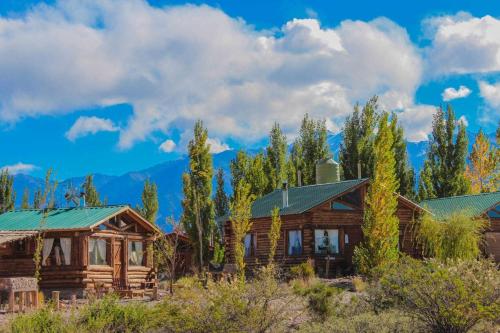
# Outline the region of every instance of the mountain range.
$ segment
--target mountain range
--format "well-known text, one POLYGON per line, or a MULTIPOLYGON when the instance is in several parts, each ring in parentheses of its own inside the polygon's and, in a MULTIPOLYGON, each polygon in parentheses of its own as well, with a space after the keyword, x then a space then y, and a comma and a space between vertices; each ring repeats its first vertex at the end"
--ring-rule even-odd
MULTIPOLYGON (((140 203, 144 180, 149 179, 157 183, 160 210, 158 217, 160 224, 168 217, 178 218, 181 214, 182 186, 182 173, 187 171, 189 162, 187 156, 174 160, 170 160, 139 171, 131 171, 119 176, 102 175, 98 173, 94 174, 94 183, 102 199, 106 198, 109 204, 128 204, 134 207, 140 203)), ((16 203, 20 205, 22 194, 25 188, 29 188, 31 196, 36 189, 43 187, 43 179, 23 174, 16 174, 14 181, 14 187, 17 194, 16 203)), ((411 165, 415 168, 417 175, 423 163, 428 142, 424 141, 421 142, 408 142, 407 147, 411 165)), ((214 169, 221 167, 225 170, 226 184, 226 190, 230 193, 229 165, 231 160, 236 156, 236 150, 228 150, 214 155, 213 156, 214 169)), ((80 188, 85 177, 74 177, 61 181, 56 192, 56 200, 59 206, 67 206, 64 194, 69 188, 80 188)), ((335 157, 337 157, 343 134, 329 134, 328 136, 328 143, 335 157)), ((470 148, 475 137, 475 133, 468 133, 470 148)), ((494 136, 490 135, 492 141, 494 136)))

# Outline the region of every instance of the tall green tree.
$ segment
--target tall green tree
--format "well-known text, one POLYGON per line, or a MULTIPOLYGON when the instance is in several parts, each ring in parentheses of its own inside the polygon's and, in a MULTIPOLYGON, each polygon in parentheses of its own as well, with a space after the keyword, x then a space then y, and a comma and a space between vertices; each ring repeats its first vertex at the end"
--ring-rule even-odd
POLYGON ((361 111, 359 105, 355 105, 353 113, 349 116, 346 119, 343 131, 343 141, 340 147, 339 158, 345 179, 353 179, 358 178, 358 162, 361 166, 361 176, 364 178, 372 178, 373 172, 375 130, 379 116, 378 105, 378 97, 374 96, 365 104, 361 111))
POLYGON ((396 164, 395 168, 396 170, 396 175, 399 182, 399 193, 404 196, 411 199, 415 199, 415 180, 414 169, 410 165, 407 150, 407 146, 404 137, 404 131, 402 127, 398 122, 397 114, 393 113, 391 117, 390 127, 393 135, 393 146, 392 148, 394 152, 396 164))
POLYGON ((245 254, 245 249, 244 240, 246 235, 250 230, 252 225, 251 216, 251 208, 253 201, 255 198, 250 192, 250 185, 243 180, 240 180, 234 191, 234 198, 230 206, 230 219, 235 241, 234 246, 234 256, 239 276, 241 280, 245 280, 245 262, 244 258, 245 254))
POLYGON ((21 205, 21 209, 28 209, 30 208, 29 201, 29 189, 27 188, 25 188, 23 194, 21 205))
POLYGON ((366 205, 365 214, 362 229, 364 237, 363 242, 355 248, 354 260, 360 272, 368 275, 372 269, 382 264, 397 260, 398 254, 399 221, 396 215, 397 201, 398 180, 396 174, 396 163, 394 153, 392 149, 393 143, 392 131, 388 122, 388 113, 383 113, 380 119, 378 132, 374 144, 374 169, 373 180, 369 187, 365 203, 366 205))
POLYGON ((85 177, 85 180, 83 186, 83 191, 85 194, 85 202, 86 206, 91 207, 97 207, 101 206, 101 202, 99 196, 99 194, 93 182, 93 175, 90 174, 85 177))
POLYGON ((264 155, 260 152, 253 157, 240 150, 230 164, 232 180, 231 178, 232 189, 236 189, 241 179, 250 186, 250 193, 257 198, 267 193, 268 183, 269 179, 266 174, 264 166, 265 160, 264 155))
POLYGON ((419 186, 419 200, 437 197, 446 197, 467 194, 470 190, 470 183, 465 174, 466 169, 467 139, 464 122, 459 122, 458 127, 454 112, 449 104, 445 113, 440 107, 434 116, 432 133, 427 153, 427 157, 420 175, 419 186))
POLYGON ((292 158, 295 169, 295 173, 300 170, 303 185, 308 185, 315 184, 316 179, 316 163, 320 160, 332 156, 327 141, 327 133, 325 120, 315 120, 310 118, 307 113, 303 118, 298 138, 295 140, 292 152, 292 158))
POLYGON ((34 192, 33 203, 32 208, 35 209, 41 209, 42 193, 40 189, 38 189, 34 192))
POLYGON ((286 137, 283 133, 278 123, 274 123, 274 124, 269 135, 269 144, 266 149, 265 168, 265 172, 268 180, 265 192, 268 193, 278 188, 280 188, 283 181, 287 180, 288 175, 287 160, 287 144, 286 137))
POLYGON ((215 211, 212 196, 213 163, 209 144, 207 143, 208 135, 207 129, 203 125, 202 121, 198 120, 195 124, 194 129, 194 136, 190 141, 188 145, 189 165, 189 171, 183 174, 183 189, 184 197, 182 201, 183 213, 182 212, 181 222, 192 241, 196 252, 196 260, 200 268, 203 269, 204 263, 208 262, 208 248, 214 237, 214 232, 216 232, 215 221, 215 211))
POLYGON ((231 186, 234 191, 238 185, 241 179, 246 181, 249 171, 249 167, 251 158, 244 150, 239 150, 237 153, 235 158, 230 162, 231 180, 231 186))
POLYGON ((216 191, 214 200, 215 210, 215 216, 218 217, 225 216, 229 211, 229 199, 225 191, 224 171, 222 168, 218 168, 216 175, 216 191))
POLYGON ((148 179, 145 180, 143 190, 141 197, 142 201, 142 206, 137 207, 139 212, 145 219, 154 224, 156 224, 157 215, 159 208, 158 196, 157 185, 153 182, 148 179))
POLYGON ((6 212, 14 209, 16 195, 13 186, 14 177, 10 175, 8 169, 3 169, 0 173, 0 213, 6 212))

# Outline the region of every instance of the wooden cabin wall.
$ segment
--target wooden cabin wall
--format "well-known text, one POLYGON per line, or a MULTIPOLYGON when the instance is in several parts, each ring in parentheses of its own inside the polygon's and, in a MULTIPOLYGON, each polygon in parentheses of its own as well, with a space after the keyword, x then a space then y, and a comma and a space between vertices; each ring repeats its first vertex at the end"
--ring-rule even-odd
POLYGON ((33 239, 26 239, 26 250, 22 252, 16 252, 14 249, 14 242, 4 244, 0 245, 0 277, 11 277, 34 276, 35 268, 33 257, 35 247, 35 243, 33 239))

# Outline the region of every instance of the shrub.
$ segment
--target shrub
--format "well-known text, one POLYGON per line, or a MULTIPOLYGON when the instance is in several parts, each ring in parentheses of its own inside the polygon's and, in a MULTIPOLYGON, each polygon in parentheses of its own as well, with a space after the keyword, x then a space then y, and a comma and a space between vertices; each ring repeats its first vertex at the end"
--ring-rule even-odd
POLYGON ((291 278, 293 278, 305 280, 309 280, 315 276, 314 268, 311 260, 307 260, 306 262, 296 265, 290 268, 290 274, 291 278))
POLYGON ((482 239, 483 231, 487 223, 485 220, 470 217, 470 215, 465 210, 440 220, 436 220, 430 214, 424 214, 418 223, 417 242, 421 245, 424 255, 442 260, 455 259, 476 259, 480 253, 480 244, 482 239))
POLYGON ((333 314, 334 307, 337 300, 333 297, 341 293, 341 290, 317 280, 316 282, 308 286, 301 286, 300 284, 296 284, 294 289, 296 293, 306 298, 308 303, 308 308, 312 314, 319 318, 320 320, 324 320, 328 317, 333 314))
POLYGON ((12 333, 54 333, 75 332, 71 328, 65 321, 60 313, 54 310, 53 306, 48 305, 37 311, 26 314, 18 315, 12 319, 9 326, 12 333))
POLYGON ((402 310, 415 317, 431 332, 447 332, 460 333, 468 331, 482 321, 491 321, 498 320, 498 313, 500 313, 500 273, 492 262, 486 260, 452 261, 444 263, 433 260, 425 262, 409 258, 403 258, 400 263, 387 268, 380 279, 380 285, 386 296, 394 302, 402 310))
POLYGON ((144 304, 136 302, 124 305, 119 303, 118 298, 113 295, 106 295, 103 299, 92 301, 80 311, 77 321, 78 326, 83 330, 91 332, 146 332, 149 328, 151 324, 151 315, 152 311, 144 304))
POLYGON ((357 292, 363 292, 367 289, 368 285, 361 277, 357 276, 353 278, 352 277, 352 282, 354 290, 357 292))

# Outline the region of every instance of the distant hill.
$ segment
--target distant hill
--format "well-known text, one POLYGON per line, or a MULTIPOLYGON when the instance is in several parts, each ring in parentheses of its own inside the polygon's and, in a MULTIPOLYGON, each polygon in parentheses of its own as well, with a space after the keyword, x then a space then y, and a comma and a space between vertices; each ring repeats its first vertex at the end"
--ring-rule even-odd
MULTIPOLYGON (((188 161, 185 157, 180 159, 168 161, 143 170, 131 171, 120 176, 111 176, 99 174, 94 174, 94 182, 100 194, 102 199, 106 198, 110 204, 120 204, 125 203, 135 206, 140 203, 142 190, 144 181, 149 178, 156 183, 158 187, 160 208, 159 221, 164 221, 166 217, 173 216, 177 219, 181 213, 182 185, 182 173, 188 169, 188 161)), ((14 186, 17 193, 17 204, 20 205, 24 188, 30 188, 31 195, 35 190, 43 185, 43 179, 20 174, 15 176, 14 186)), ((424 141, 416 143, 408 142, 408 150, 411 164, 415 168, 417 175, 423 163, 428 142, 424 141)), ((229 180, 229 163, 236 155, 236 151, 232 150, 213 155, 214 168, 222 167, 225 171, 226 177, 226 190, 230 191, 229 180)), ((64 193, 69 186, 80 187, 85 177, 74 177, 63 181, 59 184, 56 197, 59 205, 65 206, 64 193)), ((335 158, 338 158, 339 147, 342 140, 342 134, 330 134, 327 139, 335 158)), ((470 147, 476 134, 468 133, 470 147)))

